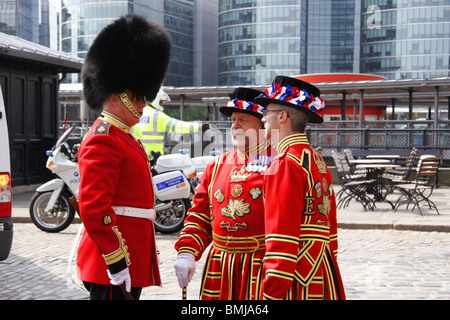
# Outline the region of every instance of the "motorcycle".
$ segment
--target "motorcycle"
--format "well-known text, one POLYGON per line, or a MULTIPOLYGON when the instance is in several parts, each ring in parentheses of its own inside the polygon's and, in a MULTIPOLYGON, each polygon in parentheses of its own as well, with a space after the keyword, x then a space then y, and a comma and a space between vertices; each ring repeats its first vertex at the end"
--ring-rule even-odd
POLYGON ((71 150, 66 141, 75 129, 75 125, 66 130, 61 136, 51 150, 45 152, 48 157, 46 164, 47 168, 59 177, 47 182, 36 189, 36 192, 31 200, 29 209, 31 218, 33 222, 39 229, 49 232, 58 232, 67 228, 74 221, 75 211, 70 202, 71 197, 78 199, 78 194, 80 179, 77 160, 77 153, 79 144, 75 144, 71 150))
MULTIPOLYGON (((30 215, 33 222, 39 229, 49 232, 59 232, 67 228, 74 221, 75 210, 70 201, 71 196, 78 200, 78 194, 80 179, 77 160, 77 153, 79 144, 75 144, 71 150, 66 141, 76 127, 72 126, 58 140, 54 147, 46 153, 49 157, 45 166, 59 177, 44 184, 38 188, 30 203, 30 215)), ((188 210, 191 206, 191 201, 198 183, 197 171, 188 155, 181 154, 161 155, 152 169, 152 179, 156 202, 155 207, 156 217, 154 222, 156 230, 165 233, 171 233, 181 229, 188 210)))
POLYGON ((189 156, 184 154, 160 155, 156 161, 156 165, 152 169, 152 178, 156 201, 155 207, 156 217, 154 222, 156 230, 165 233, 171 233, 181 229, 188 210, 191 206, 191 201, 197 187, 198 183, 197 171, 189 156))

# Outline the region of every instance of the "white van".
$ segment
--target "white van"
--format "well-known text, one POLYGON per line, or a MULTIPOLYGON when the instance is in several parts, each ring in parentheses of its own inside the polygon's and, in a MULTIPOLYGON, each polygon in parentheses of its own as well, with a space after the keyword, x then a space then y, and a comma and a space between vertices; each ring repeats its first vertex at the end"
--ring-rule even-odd
POLYGON ((10 160, 9 139, 6 112, 1 87, 0 88, 0 261, 7 259, 9 255, 12 243, 13 234, 12 211, 12 200, 11 181, 10 160))

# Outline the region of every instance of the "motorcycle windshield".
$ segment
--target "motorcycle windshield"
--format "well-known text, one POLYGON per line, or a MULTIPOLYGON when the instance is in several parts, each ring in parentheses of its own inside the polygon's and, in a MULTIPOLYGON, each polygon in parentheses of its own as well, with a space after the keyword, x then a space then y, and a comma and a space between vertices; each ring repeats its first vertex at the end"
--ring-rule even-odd
POLYGON ((67 140, 70 135, 75 128, 75 125, 72 125, 67 131, 63 133, 56 143, 53 149, 55 150, 56 149, 67 140))

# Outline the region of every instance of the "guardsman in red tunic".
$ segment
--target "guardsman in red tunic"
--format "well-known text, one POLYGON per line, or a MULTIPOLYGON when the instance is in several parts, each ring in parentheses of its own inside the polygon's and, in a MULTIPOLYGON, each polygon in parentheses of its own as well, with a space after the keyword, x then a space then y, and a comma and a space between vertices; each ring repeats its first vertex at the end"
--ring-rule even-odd
POLYGON ((103 111, 83 140, 79 150, 80 183, 79 200, 80 215, 85 228, 77 254, 78 275, 90 293, 90 299, 124 299, 124 295, 118 286, 125 284, 125 290, 131 293, 134 299, 139 299, 142 287, 161 284, 156 248, 153 222, 154 216, 154 196, 148 157, 140 143, 129 134, 130 127, 138 122, 147 100, 153 100, 164 78, 170 55, 170 38, 163 28, 138 16, 129 15, 118 19, 100 32, 88 52, 82 71, 83 91, 85 100, 89 107, 96 111, 103 111))
POLYGON ((255 284, 264 253, 264 206, 262 192, 263 175, 275 152, 264 137, 261 120, 262 116, 262 108, 253 102, 253 98, 263 93, 252 89, 237 88, 226 107, 221 107, 220 111, 232 120, 231 133, 236 149, 226 153, 209 163, 202 176, 193 201, 193 206, 189 211, 180 238, 174 246, 179 254, 174 265, 179 283, 182 288, 187 286, 195 270, 195 261, 199 260, 203 253, 212 242, 211 248, 208 254, 203 272, 200 293, 200 299, 242 300, 259 298, 255 288, 255 284))
POLYGON ((337 229, 335 196, 330 172, 320 154, 310 145, 304 132, 307 122, 322 123, 322 118, 315 112, 325 107, 318 88, 295 78, 277 76, 272 85, 265 89, 265 95, 254 100, 265 107, 263 121, 268 139, 273 139, 275 132, 280 137, 277 146, 278 156, 272 161, 264 178, 266 251, 263 264, 262 278, 259 282, 263 299, 346 299, 337 261, 337 229))

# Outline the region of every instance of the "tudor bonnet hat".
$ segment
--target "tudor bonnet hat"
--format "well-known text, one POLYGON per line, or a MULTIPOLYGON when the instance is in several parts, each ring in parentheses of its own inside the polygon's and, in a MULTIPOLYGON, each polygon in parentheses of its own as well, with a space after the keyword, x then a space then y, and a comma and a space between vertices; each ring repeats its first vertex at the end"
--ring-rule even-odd
POLYGON ((264 93, 258 97, 254 98, 256 102, 265 108, 268 104, 272 103, 291 107, 306 112, 311 123, 323 123, 323 118, 316 111, 325 107, 325 103, 320 97, 320 90, 316 87, 306 82, 295 78, 283 76, 277 76, 273 81, 272 85, 266 88, 264 93))
POLYGON ((263 116, 262 111, 263 107, 255 103, 254 99, 264 93, 254 89, 240 87, 242 88, 236 88, 229 98, 232 99, 228 101, 227 105, 220 108, 220 112, 226 116, 230 117, 233 112, 241 112, 253 115, 257 117, 262 118, 263 116))

